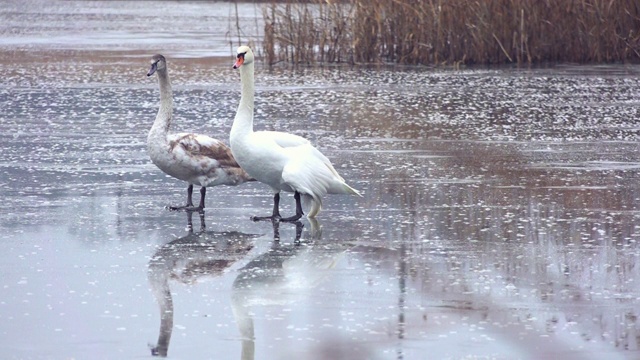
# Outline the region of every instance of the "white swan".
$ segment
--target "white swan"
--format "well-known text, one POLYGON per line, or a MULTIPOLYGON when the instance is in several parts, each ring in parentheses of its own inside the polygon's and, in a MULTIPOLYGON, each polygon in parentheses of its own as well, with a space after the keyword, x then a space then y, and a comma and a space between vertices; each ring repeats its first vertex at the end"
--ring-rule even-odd
POLYGON ((274 205, 272 215, 265 217, 254 217, 253 220, 274 219, 282 221, 297 221, 303 214, 300 200, 301 195, 312 204, 307 217, 314 218, 321 209, 323 196, 327 194, 346 194, 361 195, 358 191, 349 186, 334 168, 329 160, 305 139, 299 136, 282 132, 266 131, 253 132, 254 85, 254 54, 248 46, 240 46, 237 51, 237 59, 233 67, 240 69, 242 89, 241 98, 230 134, 230 144, 232 152, 237 161, 248 174, 257 180, 270 186, 274 192, 274 205), (288 218, 281 218, 279 212, 279 191, 294 192, 296 203, 296 215, 288 218))
POLYGON ((236 162, 229 148, 221 141, 202 135, 187 133, 169 134, 169 128, 171 124, 173 107, 172 91, 168 73, 167 64, 164 56, 157 54, 152 57, 151 66, 147 76, 157 73, 160 90, 160 106, 154 123, 148 135, 147 144, 148 153, 153 163, 164 172, 171 176, 189 183, 187 202, 186 206, 169 207, 173 210, 202 211, 205 207, 205 202, 206 187, 221 185, 236 185, 253 180, 236 162), (193 185, 199 185, 201 194, 199 206, 194 208, 192 200, 193 185))

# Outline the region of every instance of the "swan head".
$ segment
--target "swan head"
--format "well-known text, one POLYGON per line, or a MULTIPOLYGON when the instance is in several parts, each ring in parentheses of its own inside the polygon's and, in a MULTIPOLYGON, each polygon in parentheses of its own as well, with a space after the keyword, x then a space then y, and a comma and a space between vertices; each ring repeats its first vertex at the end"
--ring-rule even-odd
POLYGON ((164 56, 160 54, 155 54, 151 59, 150 64, 151 62, 151 67, 147 74, 147 76, 151 76, 152 75, 157 71, 161 71, 166 69, 166 60, 164 56))
POLYGON ((240 46, 237 51, 237 57, 236 61, 233 66, 234 70, 239 68, 243 65, 247 65, 252 63, 254 60, 254 56, 252 50, 247 46, 240 46))

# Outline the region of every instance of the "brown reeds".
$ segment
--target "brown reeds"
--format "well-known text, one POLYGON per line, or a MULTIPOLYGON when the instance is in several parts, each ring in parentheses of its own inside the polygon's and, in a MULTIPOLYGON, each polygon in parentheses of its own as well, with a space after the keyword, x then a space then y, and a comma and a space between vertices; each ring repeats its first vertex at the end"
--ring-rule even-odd
POLYGON ((342 1, 320 0, 284 0, 264 7, 265 30, 263 46, 267 61, 271 64, 282 61, 298 64, 325 62, 428 64, 485 64, 558 62, 595 63, 640 61, 640 2, 636 0, 485 0, 364 0, 342 1))

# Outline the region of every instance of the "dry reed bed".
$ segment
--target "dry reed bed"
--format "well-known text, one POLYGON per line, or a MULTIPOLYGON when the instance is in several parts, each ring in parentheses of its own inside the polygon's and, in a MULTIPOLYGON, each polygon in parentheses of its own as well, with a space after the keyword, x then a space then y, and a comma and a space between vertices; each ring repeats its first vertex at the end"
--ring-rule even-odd
POLYGON ((272 64, 283 61, 297 64, 322 62, 429 64, 484 64, 562 62, 640 62, 640 0, 476 0, 365 0, 343 1, 319 0, 286 0, 266 5, 263 11, 265 26, 263 49, 268 63, 272 64))

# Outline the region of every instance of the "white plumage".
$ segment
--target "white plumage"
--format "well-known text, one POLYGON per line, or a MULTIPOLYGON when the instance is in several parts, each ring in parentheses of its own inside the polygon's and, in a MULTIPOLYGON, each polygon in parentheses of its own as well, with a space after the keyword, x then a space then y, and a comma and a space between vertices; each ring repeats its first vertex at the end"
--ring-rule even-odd
POLYGON ((322 197, 328 194, 345 194, 360 195, 358 191, 349 186, 337 172, 329 160, 305 139, 299 136, 282 132, 266 131, 253 132, 254 82, 254 55, 249 47, 243 46, 237 50, 237 60, 233 68, 240 68, 242 87, 242 93, 240 102, 230 135, 231 150, 235 158, 245 171, 257 180, 270 186, 274 192, 274 207, 272 216, 253 219, 275 218, 284 221, 296 221, 302 216, 300 201, 300 195, 312 204, 307 217, 314 218, 322 208, 322 197), (289 218, 280 218, 278 207, 280 191, 294 192, 296 199, 296 215, 289 218))
POLYGON ((236 185, 252 180, 245 171, 241 169, 232 154, 230 148, 220 141, 204 135, 186 133, 168 134, 172 119, 173 104, 172 91, 168 73, 167 64, 163 55, 153 55, 151 62, 151 68, 147 75, 150 76, 157 72, 160 91, 160 106, 154 123, 148 135, 147 144, 148 153, 153 163, 164 172, 171 176, 189 183, 187 202, 186 206, 170 207, 175 210, 182 209, 190 211, 198 211, 203 210, 205 206, 204 201, 207 187, 221 185, 236 185), (194 207, 192 201, 193 185, 200 186, 201 197, 199 207, 194 207))

